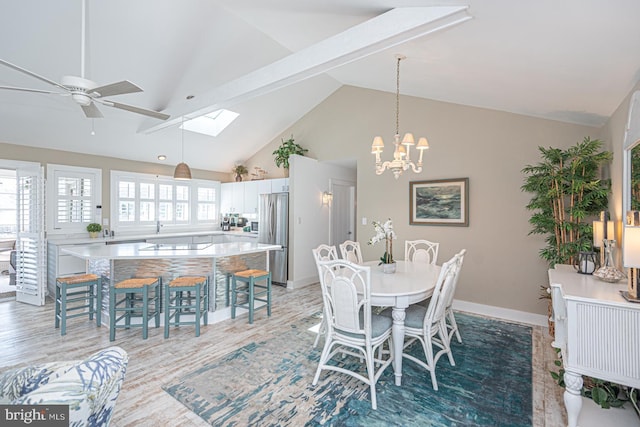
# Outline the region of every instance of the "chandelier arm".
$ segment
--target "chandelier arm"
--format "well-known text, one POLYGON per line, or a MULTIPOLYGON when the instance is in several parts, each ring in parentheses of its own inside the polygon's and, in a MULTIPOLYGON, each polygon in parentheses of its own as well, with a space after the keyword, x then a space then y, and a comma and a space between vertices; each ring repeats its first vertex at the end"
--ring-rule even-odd
POLYGON ((420 173, 422 170, 422 165, 418 165, 418 166, 412 162, 410 162, 408 166, 407 165, 407 169, 410 164, 410 166, 414 173, 420 173))

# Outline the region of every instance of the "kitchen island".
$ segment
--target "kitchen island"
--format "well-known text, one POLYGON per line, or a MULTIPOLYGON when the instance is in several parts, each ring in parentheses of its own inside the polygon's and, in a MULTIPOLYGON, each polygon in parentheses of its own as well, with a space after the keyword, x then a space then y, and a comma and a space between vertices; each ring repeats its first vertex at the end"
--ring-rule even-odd
POLYGON ((214 322, 229 317, 228 302, 229 298, 227 282, 228 274, 247 269, 269 269, 267 252, 271 250, 281 250, 280 246, 251 242, 215 243, 186 243, 182 244, 160 243, 126 243, 111 245, 100 245, 74 246, 62 249, 63 253, 86 260, 86 272, 97 274, 102 277, 103 311, 108 319, 109 287, 122 280, 133 277, 161 277, 164 284, 180 275, 204 275, 210 277, 209 300, 209 311, 214 322))

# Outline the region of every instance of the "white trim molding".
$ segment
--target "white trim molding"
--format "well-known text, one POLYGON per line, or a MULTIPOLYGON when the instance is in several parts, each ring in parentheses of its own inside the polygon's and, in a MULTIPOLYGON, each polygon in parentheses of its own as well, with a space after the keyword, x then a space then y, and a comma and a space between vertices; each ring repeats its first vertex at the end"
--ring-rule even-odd
POLYGON ((542 326, 546 327, 548 324, 548 316, 499 307, 458 300, 454 300, 453 305, 454 310, 487 316, 510 321, 538 326, 542 326))

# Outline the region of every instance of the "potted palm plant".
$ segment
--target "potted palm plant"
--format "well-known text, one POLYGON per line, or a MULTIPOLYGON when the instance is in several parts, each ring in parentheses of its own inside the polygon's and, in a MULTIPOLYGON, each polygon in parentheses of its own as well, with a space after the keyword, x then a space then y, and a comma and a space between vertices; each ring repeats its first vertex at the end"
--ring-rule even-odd
POLYGON ((243 179, 243 175, 244 175, 248 174, 248 170, 246 166, 239 164, 241 165, 237 165, 233 168, 232 172, 235 173, 235 181, 240 183, 243 179))
POLYGON ((522 171, 526 176, 522 190, 534 194, 526 208, 534 212, 528 222, 533 226, 529 234, 541 234, 546 236, 546 246, 540 251, 540 255, 552 267, 556 264, 575 264, 580 251, 590 250, 592 246, 592 227, 590 219, 598 216, 599 212, 607 209, 610 189, 610 180, 600 178, 600 170, 604 165, 612 160, 612 152, 600 151, 603 142, 585 137, 583 141, 565 150, 539 147, 542 159, 538 164, 526 166, 522 171))

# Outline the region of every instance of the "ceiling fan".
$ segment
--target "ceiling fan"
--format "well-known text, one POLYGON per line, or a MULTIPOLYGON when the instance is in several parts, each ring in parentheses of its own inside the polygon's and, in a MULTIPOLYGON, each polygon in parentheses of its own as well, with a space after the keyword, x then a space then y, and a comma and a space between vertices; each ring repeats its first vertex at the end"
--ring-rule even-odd
POLYGON ((125 80, 100 86, 85 77, 86 0, 82 0, 82 28, 81 51, 81 71, 80 76, 62 76, 60 83, 37 74, 7 61, 0 59, 1 64, 54 86, 62 91, 52 91, 6 86, 0 86, 0 89, 68 96, 81 107, 86 117, 91 118, 102 118, 103 116, 95 103, 144 115, 163 120, 169 119, 170 115, 152 110, 104 99, 104 97, 138 92, 142 92, 141 88, 129 81, 125 80))

